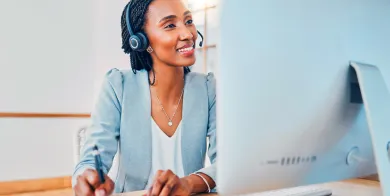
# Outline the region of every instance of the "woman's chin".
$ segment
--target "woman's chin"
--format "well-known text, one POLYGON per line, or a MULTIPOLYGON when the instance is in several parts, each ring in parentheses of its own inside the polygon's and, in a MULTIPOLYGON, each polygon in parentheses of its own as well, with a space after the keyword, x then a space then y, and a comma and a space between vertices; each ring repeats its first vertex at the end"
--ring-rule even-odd
POLYGON ((188 67, 194 65, 196 61, 195 57, 194 59, 189 59, 177 61, 175 62, 176 66, 181 67, 188 67))

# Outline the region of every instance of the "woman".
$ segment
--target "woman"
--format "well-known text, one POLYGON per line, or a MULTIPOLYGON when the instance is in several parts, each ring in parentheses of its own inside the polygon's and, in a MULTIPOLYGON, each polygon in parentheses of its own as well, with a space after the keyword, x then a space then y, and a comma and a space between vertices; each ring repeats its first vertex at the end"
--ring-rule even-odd
POLYGON ((122 17, 122 39, 124 52, 130 55, 132 71, 121 71, 114 69, 107 73, 95 110, 92 114, 92 125, 88 132, 88 136, 81 153, 81 161, 76 167, 73 177, 73 187, 76 195, 108 195, 114 192, 125 192, 148 189, 148 195, 189 195, 193 193, 208 192, 215 187, 216 163, 216 111, 215 80, 213 74, 204 75, 190 72, 189 67, 195 63, 194 49, 197 38, 197 31, 193 23, 191 14, 181 0, 133 0, 125 7, 122 17), (101 183, 94 167, 94 158, 92 154, 94 144, 99 146, 104 172, 109 171, 112 165, 114 155, 118 152, 119 159, 118 174, 117 179, 111 179, 106 175, 105 182, 101 183), (208 148, 211 166, 204 167, 207 136, 210 143, 208 148), (142 37, 139 33, 144 33, 145 41, 142 37), (137 34, 138 38, 132 35, 137 34))

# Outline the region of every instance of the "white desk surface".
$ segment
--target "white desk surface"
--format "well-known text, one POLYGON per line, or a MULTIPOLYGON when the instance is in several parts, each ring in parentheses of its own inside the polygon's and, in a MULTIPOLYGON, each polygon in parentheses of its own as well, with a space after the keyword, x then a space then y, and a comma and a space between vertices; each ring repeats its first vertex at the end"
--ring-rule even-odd
MULTIPOLYGON (((336 182, 322 184, 316 185, 311 185, 317 187, 328 188, 332 190, 333 194, 333 196, 381 196, 382 194, 379 182, 375 181, 360 179, 355 179, 351 180, 336 182)), ((146 193, 144 192, 146 191, 136 191, 138 192, 133 192, 118 194, 113 195, 115 196, 141 196, 146 193)), ((198 196, 217 196, 217 194, 201 194, 198 196)))

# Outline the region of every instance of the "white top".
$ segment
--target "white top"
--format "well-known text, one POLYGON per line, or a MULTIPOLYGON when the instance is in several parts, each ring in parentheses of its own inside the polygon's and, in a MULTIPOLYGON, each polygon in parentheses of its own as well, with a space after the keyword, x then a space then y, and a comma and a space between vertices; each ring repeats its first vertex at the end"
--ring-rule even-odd
POLYGON ((158 170, 166 170, 170 169, 179 177, 184 177, 184 171, 182 162, 181 145, 181 135, 182 127, 180 122, 173 136, 169 137, 165 134, 155 122, 152 117, 151 121, 152 125, 152 166, 151 171, 148 182, 145 189, 148 189, 152 185, 155 175, 158 170))

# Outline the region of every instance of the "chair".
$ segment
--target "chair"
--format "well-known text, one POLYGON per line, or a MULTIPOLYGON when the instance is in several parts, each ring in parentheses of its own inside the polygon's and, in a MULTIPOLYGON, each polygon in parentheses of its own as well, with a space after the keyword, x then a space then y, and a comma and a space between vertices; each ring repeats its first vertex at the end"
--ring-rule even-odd
MULTIPOLYGON (((75 166, 79 163, 80 159, 81 150, 83 147, 85 143, 87 132, 87 127, 82 127, 75 132, 73 139, 74 139, 73 143, 74 149, 73 148, 74 154, 74 166, 75 166)), ((117 176, 118 167, 119 159, 118 152, 114 157, 113 161, 112 166, 107 175, 108 175, 114 182, 117 176)))

